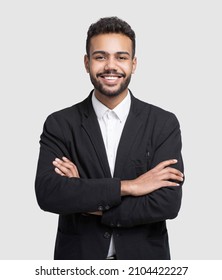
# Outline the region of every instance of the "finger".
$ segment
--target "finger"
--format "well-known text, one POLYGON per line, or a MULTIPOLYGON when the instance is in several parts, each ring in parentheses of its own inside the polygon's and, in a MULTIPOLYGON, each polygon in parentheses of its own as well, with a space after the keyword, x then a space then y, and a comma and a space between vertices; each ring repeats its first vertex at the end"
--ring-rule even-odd
POLYGON ((53 165, 60 169, 63 173, 65 176, 70 177, 75 177, 80 178, 78 170, 75 164, 70 161, 70 160, 65 157, 63 157, 62 160, 58 158, 57 158, 53 161, 53 165))
POLYGON ((177 175, 181 177, 184 177, 183 173, 179 170, 171 167, 167 167, 165 168, 160 172, 163 174, 167 173, 171 173, 177 175))
POLYGON ((77 177, 77 175, 75 171, 76 170, 70 169, 62 165, 58 165, 58 167, 61 171, 61 172, 65 174, 65 176, 70 177, 77 177))
POLYGON ((181 181, 182 183, 183 179, 183 173, 182 173, 177 169, 169 167, 168 167, 164 169, 159 172, 159 175, 162 180, 174 180, 181 181))
POLYGON ((165 187, 176 187, 180 186, 180 183, 172 181, 167 180, 163 180, 161 181, 154 187, 156 191, 156 189, 159 189, 165 187))
POLYGON ((68 163, 72 165, 73 165, 74 168, 77 175, 77 177, 79 177, 79 173, 77 168, 75 164, 67 158, 66 157, 62 157, 63 160, 68 163))
POLYGON ((72 163, 69 159, 68 161, 67 157, 65 161, 61 160, 58 158, 56 158, 55 161, 59 163, 61 165, 69 169, 73 169, 77 170, 77 169, 74 163, 72 163))
POLYGON ((64 165, 68 165, 61 161, 55 160, 54 162, 53 160, 53 165, 57 167, 65 176, 70 177, 78 177, 78 172, 77 174, 74 168, 72 164, 71 166, 70 164, 67 166, 64 165), (59 163, 60 162, 62 163, 59 163))
POLYGON ((178 162, 177 159, 172 159, 168 160, 161 162, 155 167, 153 168, 158 171, 159 170, 161 170, 165 168, 170 165, 175 164, 178 162))
POLYGON ((60 169, 56 167, 55 169, 54 169, 56 173, 62 176, 65 176, 65 174, 61 172, 61 170, 60 169))
POLYGON ((57 164, 62 167, 69 169, 74 169, 74 166, 71 164, 63 162, 60 162, 56 161, 57 164))
POLYGON ((59 161, 53 161, 53 165, 57 168, 54 169, 58 172, 56 173, 59 173, 59 171, 65 175, 67 176, 68 170, 66 167, 62 166, 63 165, 57 162, 59 161))
POLYGON ((175 182, 167 181, 163 181, 163 183, 162 187, 175 187, 180 186, 180 184, 175 182))
POLYGON ((74 168, 77 176, 75 177, 80 177, 79 174, 78 170, 75 164, 74 167, 74 168))
POLYGON ((68 162, 63 162, 65 161, 58 159, 60 158, 56 158, 55 161, 56 162, 60 165, 58 166, 62 166, 68 169, 74 169, 75 165, 71 162, 70 161, 68 162))
POLYGON ((182 176, 171 173, 165 173, 167 174, 163 174, 161 178, 161 180, 173 180, 182 182, 183 181, 183 177, 182 176))

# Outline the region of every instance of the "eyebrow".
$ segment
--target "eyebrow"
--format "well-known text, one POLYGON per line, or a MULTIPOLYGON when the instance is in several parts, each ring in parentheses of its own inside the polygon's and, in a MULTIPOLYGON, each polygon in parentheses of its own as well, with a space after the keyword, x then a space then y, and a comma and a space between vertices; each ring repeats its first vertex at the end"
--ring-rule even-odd
MULTIPOLYGON (((95 51, 91 54, 93 55, 98 54, 102 54, 106 55, 110 53, 100 50, 102 51, 99 50, 97 51, 95 51)), ((124 51, 118 51, 120 52, 116 52, 116 54, 121 55, 125 54, 126 55, 130 56, 130 54, 128 52, 124 51)))

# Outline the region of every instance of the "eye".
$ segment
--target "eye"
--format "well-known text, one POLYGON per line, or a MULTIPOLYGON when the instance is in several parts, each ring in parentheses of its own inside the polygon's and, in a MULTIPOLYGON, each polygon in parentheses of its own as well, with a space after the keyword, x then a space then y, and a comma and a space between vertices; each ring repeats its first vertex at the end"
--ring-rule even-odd
POLYGON ((125 56, 120 56, 119 55, 118 60, 126 60, 129 59, 125 56))
POLYGON ((101 60, 105 60, 107 58, 105 56, 99 55, 100 56, 96 56, 95 59, 101 61, 101 60))

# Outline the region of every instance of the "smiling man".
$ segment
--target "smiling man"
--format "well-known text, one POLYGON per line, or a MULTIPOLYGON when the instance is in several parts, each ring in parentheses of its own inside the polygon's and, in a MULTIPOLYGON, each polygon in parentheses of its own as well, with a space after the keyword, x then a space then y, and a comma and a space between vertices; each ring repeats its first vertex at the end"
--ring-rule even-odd
POLYGON ((91 81, 94 86, 95 90, 95 95, 102 103, 106 102, 99 99, 104 98, 109 100, 110 97, 118 97, 116 100, 116 105, 120 103, 126 96, 128 91, 128 86, 131 79, 131 75, 134 71, 136 67, 136 59, 133 55, 132 48, 132 43, 129 37, 125 36, 127 35, 112 33, 102 34, 92 37, 90 47, 85 58, 85 63, 87 71, 89 72, 91 81))
POLYGON ((181 153, 181 135, 178 121, 174 114, 135 98, 128 88, 132 75, 136 68, 137 61, 135 55, 135 34, 127 22, 115 17, 101 19, 89 27, 86 43, 86 54, 84 58, 85 67, 89 75, 94 88, 88 97, 80 103, 52 114, 46 120, 40 142, 40 151, 35 184, 38 203, 43 210, 59 214, 59 220, 54 259, 170 259, 170 254, 166 224, 166 220, 175 218, 178 214, 181 204, 183 177, 183 163, 181 153))

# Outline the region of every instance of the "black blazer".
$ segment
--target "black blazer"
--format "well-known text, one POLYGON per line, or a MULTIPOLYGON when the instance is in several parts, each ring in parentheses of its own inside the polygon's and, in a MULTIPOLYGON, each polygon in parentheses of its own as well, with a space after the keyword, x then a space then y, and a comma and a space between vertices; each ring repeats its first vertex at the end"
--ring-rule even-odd
POLYGON ((40 152, 35 184, 37 200, 43 210, 59 214, 59 220, 54 259, 106 259, 112 233, 113 234, 116 251, 117 259, 170 259, 170 255, 166 225, 166 220, 175 218, 180 208, 182 192, 181 187, 170 187, 162 188, 147 195, 139 197, 120 197, 120 180, 133 179, 144 173, 162 161, 177 158, 178 162, 175 167, 183 172, 183 164, 181 154, 181 136, 179 124, 175 115, 157 107, 138 100, 131 94, 132 99, 130 111, 120 141, 117 153, 114 177, 112 179, 100 128, 91 101, 92 92, 89 97, 82 102, 71 107, 51 114, 46 120, 40 142, 40 152), (63 177, 55 173, 52 162, 56 157, 65 156, 76 164, 81 178, 71 178, 63 177), (103 216, 86 215, 82 213, 103 210, 103 216))

